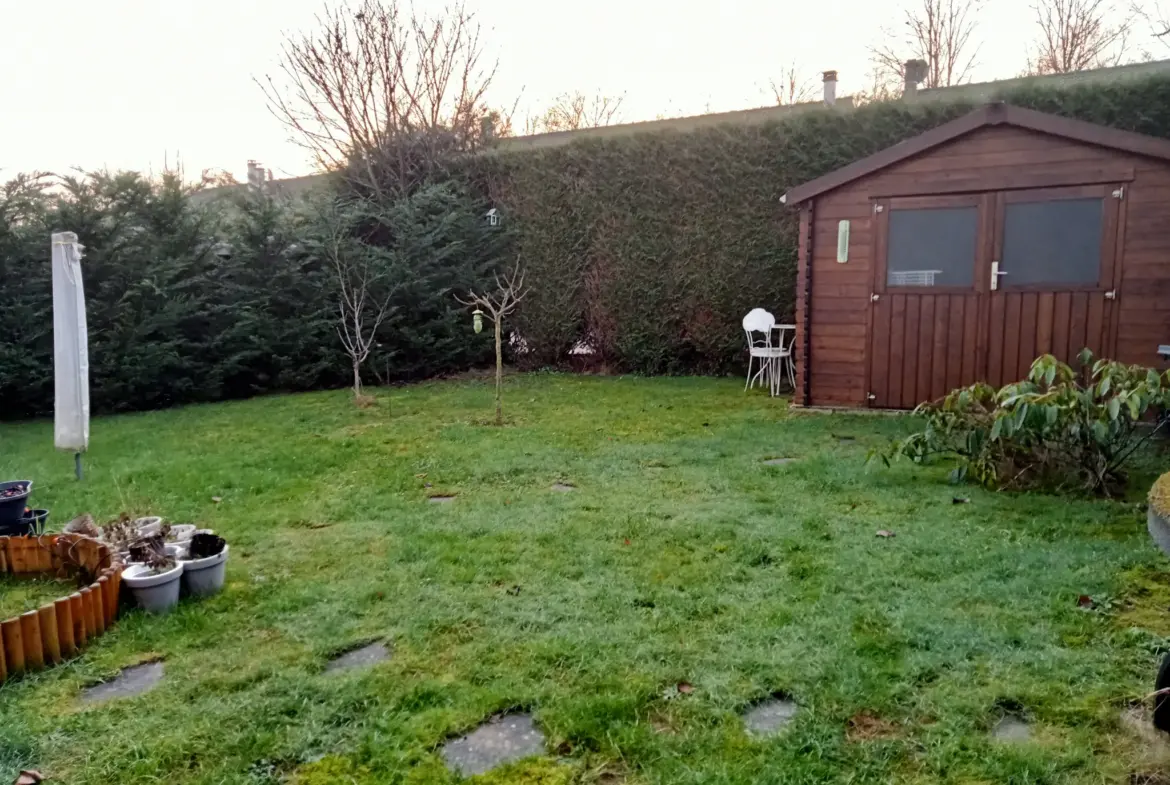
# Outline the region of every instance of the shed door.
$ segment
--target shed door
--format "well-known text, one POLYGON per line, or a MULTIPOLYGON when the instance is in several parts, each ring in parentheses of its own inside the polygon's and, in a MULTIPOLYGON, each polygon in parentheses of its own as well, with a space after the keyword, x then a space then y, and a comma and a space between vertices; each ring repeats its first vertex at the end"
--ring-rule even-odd
POLYGON ((1113 354, 1112 321, 1117 265, 1122 186, 1095 185, 1091 186, 1003 192, 997 195, 993 268, 988 271, 987 367, 986 380, 997 387, 1024 378, 1035 358, 1047 352, 1075 366, 1075 359, 1086 346, 1098 357, 1113 354))
POLYGON ((910 408, 980 379, 984 359, 980 339, 983 299, 990 262, 995 200, 994 195, 966 195, 876 200, 874 206, 876 221, 874 287, 872 298, 869 394, 871 405, 882 408, 910 408))

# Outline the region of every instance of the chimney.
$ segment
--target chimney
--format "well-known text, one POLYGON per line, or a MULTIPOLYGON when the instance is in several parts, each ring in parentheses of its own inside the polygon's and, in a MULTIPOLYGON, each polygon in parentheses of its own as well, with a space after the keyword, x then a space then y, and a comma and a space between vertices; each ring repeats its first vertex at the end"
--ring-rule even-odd
POLYGON ((837 71, 833 70, 823 71, 823 89, 824 103, 827 107, 835 105, 837 82, 837 71))
POLYGON ((926 79, 928 65, 925 60, 915 59, 904 62, 904 84, 903 99, 913 99, 917 94, 919 85, 926 79))
POLYGON ((268 181, 272 179, 272 174, 258 161, 248 161, 248 185, 254 188, 258 191, 264 191, 268 184, 268 181))

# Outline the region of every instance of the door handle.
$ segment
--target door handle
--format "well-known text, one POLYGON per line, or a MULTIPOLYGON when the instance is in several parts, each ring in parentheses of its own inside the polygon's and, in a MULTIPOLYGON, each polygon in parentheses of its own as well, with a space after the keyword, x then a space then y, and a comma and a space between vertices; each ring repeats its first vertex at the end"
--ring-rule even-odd
POLYGON ((1007 275, 1007 272, 999 270, 1000 264, 998 261, 993 261, 991 265, 991 271, 990 290, 995 291, 999 288, 999 277, 1002 276, 1007 275))

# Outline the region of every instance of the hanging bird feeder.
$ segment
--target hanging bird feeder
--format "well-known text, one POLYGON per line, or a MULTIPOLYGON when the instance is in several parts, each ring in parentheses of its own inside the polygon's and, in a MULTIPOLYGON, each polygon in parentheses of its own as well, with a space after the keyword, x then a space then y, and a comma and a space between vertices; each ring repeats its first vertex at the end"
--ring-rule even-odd
POLYGON ((473 312, 473 326, 474 332, 478 334, 482 332, 483 326, 483 315, 484 313, 481 309, 477 308, 473 312))

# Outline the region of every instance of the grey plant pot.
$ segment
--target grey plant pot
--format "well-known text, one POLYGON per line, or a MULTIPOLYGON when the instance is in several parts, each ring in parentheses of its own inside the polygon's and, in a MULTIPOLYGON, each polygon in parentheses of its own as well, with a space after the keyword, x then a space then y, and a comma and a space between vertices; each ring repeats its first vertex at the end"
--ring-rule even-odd
POLYGON ((216 594, 221 590, 225 582, 226 564, 229 553, 229 546, 225 544, 224 549, 218 554, 202 559, 183 561, 184 569, 182 580, 185 594, 195 597, 204 597, 216 594))
POLYGON ((1166 555, 1170 555, 1170 521, 1160 515, 1150 506, 1148 510, 1147 519, 1147 525, 1148 531, 1155 543, 1166 555))
POLYGON ((122 581, 130 590, 140 607, 150 613, 159 614, 169 613, 178 603, 181 583, 181 577, 184 571, 184 562, 179 562, 174 568, 163 573, 153 575, 145 565, 137 564, 129 566, 123 573, 122 581))

